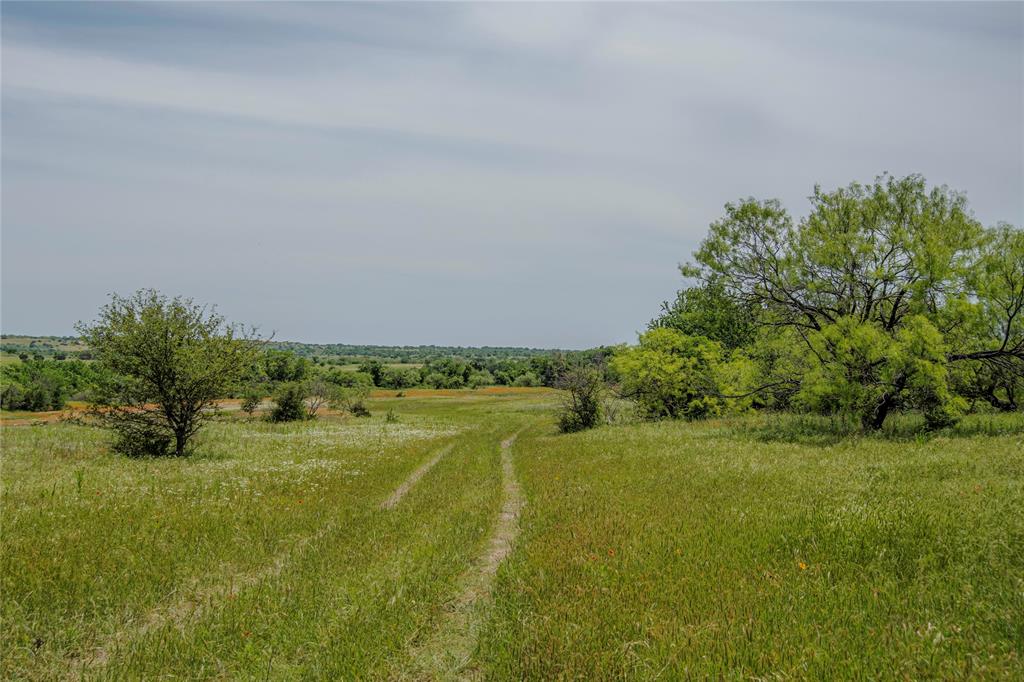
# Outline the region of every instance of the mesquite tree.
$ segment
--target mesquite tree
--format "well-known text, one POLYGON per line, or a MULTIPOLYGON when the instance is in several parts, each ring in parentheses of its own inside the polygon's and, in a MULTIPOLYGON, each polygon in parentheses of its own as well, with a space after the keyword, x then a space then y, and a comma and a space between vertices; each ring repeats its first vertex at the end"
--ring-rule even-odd
POLYGON ((222 397, 246 375, 258 358, 259 344, 254 333, 229 324, 213 309, 194 304, 190 298, 167 297, 147 288, 127 297, 113 295, 94 323, 81 323, 76 327, 99 364, 108 370, 111 377, 97 388, 92 413, 119 435, 115 448, 130 455, 163 455, 170 451, 179 456, 186 454, 189 440, 203 425, 217 399, 222 397))
POLYGON ((1004 225, 986 231, 970 213, 964 196, 943 187, 929 189, 920 175, 897 179, 883 174, 871 185, 852 184, 829 193, 816 186, 809 216, 795 223, 777 201, 746 200, 726 206, 726 215, 715 223, 696 254, 696 265, 684 267, 684 273, 722 290, 738 305, 753 312, 764 338, 783 339, 775 346, 789 350, 791 356, 776 364, 777 374, 764 377, 767 386, 798 386, 792 401, 810 409, 858 414, 866 428, 879 428, 893 408, 921 408, 932 425, 951 423, 966 405, 954 389, 951 374, 970 364, 988 379, 996 375, 996 400, 1003 399, 1002 384, 1010 383, 1011 400, 1024 372, 1024 238, 1020 229, 1004 225))

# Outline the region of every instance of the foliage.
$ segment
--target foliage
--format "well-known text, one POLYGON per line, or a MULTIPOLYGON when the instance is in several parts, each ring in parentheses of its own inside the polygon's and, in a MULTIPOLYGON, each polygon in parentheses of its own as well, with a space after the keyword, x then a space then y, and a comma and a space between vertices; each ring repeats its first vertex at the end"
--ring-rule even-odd
POLYGON ((281 350, 268 349, 263 358, 263 366, 266 377, 272 382, 293 382, 305 380, 308 373, 308 363, 306 358, 281 350))
POLYGON ((359 367, 359 371, 370 376, 374 386, 381 386, 384 372, 384 366, 379 360, 371 359, 361 363, 359 367))
POLYGON ((810 368, 803 377, 800 389, 795 398, 797 404, 824 414, 850 414, 856 416, 866 428, 880 428, 886 415, 898 401, 901 407, 922 409, 930 425, 937 428, 953 423, 966 409, 964 401, 951 393, 947 383, 946 347, 941 333, 923 316, 913 316, 892 336, 885 334, 875 325, 849 317, 840 318, 835 324, 825 325, 822 330, 808 333, 811 343, 810 368))
POLYGON ((380 375, 380 386, 384 388, 395 389, 409 388, 418 385, 421 380, 421 376, 420 372, 417 368, 391 367, 384 367, 380 375))
POLYGON ((337 369, 332 369, 322 375, 326 380, 339 386, 344 388, 363 387, 368 388, 373 386, 373 381, 371 375, 363 372, 355 372, 337 369))
POLYGON ((772 350, 749 348, 748 357, 760 362, 765 388, 799 389, 796 404, 821 411, 850 410, 869 428, 879 428, 892 409, 917 407, 924 410, 935 426, 955 420, 966 404, 952 393, 950 365, 976 362, 988 367, 987 379, 997 370, 1016 377, 1024 373, 1024 240, 1021 230, 1005 225, 985 231, 971 215, 964 197, 943 187, 928 189, 920 175, 897 179, 886 175, 866 186, 855 183, 828 193, 816 186, 809 215, 796 224, 777 201, 746 200, 726 206, 726 215, 715 223, 696 254, 697 265, 684 267, 684 274, 699 277, 707 291, 717 288, 739 308, 751 311, 760 328, 757 344, 775 344, 772 350))
POLYGON ((712 280, 696 286, 679 290, 675 302, 662 304, 662 314, 650 322, 649 328, 671 328, 690 336, 702 336, 720 343, 726 350, 746 346, 753 342, 756 331, 754 311, 728 295, 722 283, 712 280))
POLYGON ((307 396, 307 389, 304 383, 295 381, 281 384, 274 396, 274 405, 269 415, 270 422, 287 422, 303 420, 308 418, 306 402, 307 396))
POLYGON ((597 426, 602 418, 601 412, 604 390, 603 373, 593 365, 579 364, 564 370, 558 382, 558 386, 563 392, 558 418, 559 430, 564 433, 577 432, 597 426))
POLYGON ((349 412, 354 416, 359 417, 371 417, 371 412, 362 400, 351 401, 348 407, 349 412))
POLYGON ((257 387, 249 386, 244 392, 240 406, 241 410, 251 416, 259 406, 262 401, 263 393, 257 387))
POLYGON ((304 388, 306 395, 306 417, 309 419, 314 419, 321 408, 325 405, 336 401, 341 394, 342 389, 334 384, 320 377, 316 377, 307 382, 304 388))
POLYGON ((487 386, 493 385, 495 382, 494 376, 487 370, 483 370, 474 372, 470 375, 467 384, 469 388, 475 389, 487 386))
POLYGON ((718 415, 728 406, 719 389, 717 374, 723 355, 721 345, 704 337, 689 336, 673 328, 654 328, 641 335, 637 346, 624 349, 611 360, 621 377, 623 394, 635 400, 645 416, 649 418, 695 418, 718 415))
POLYGON ((541 385, 541 380, 534 372, 527 372, 515 378, 512 385, 518 387, 535 387, 541 385))
POLYGON ((39 411, 62 409, 68 397, 83 397, 99 381, 101 369, 95 365, 77 360, 62 361, 30 359, 20 363, 3 365, 0 371, 0 405, 3 409, 39 411))
POLYGON ((333 392, 330 404, 332 408, 348 412, 356 416, 369 416, 369 411, 365 406, 365 400, 370 396, 370 386, 365 383, 360 383, 345 387, 340 387, 333 392))
POLYGON ((215 402, 237 383, 256 359, 259 349, 252 334, 227 323, 215 310, 194 304, 191 299, 166 297, 153 290, 141 290, 130 297, 112 296, 110 302, 100 310, 98 319, 91 324, 79 323, 77 329, 94 354, 99 367, 106 371, 94 397, 93 414, 118 434, 117 449, 128 454, 163 455, 173 445, 174 455, 184 455, 189 441, 206 421, 215 402))

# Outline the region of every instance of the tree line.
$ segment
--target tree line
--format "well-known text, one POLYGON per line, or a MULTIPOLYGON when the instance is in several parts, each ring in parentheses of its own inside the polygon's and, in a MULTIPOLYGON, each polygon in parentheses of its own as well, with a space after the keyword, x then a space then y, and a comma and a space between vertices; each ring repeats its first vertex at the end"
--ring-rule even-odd
POLYGON ((750 198, 728 205, 681 274, 693 282, 668 303, 634 346, 618 348, 611 359, 618 394, 634 401, 643 415, 650 418, 697 418, 758 409, 783 409, 856 418, 865 430, 879 429, 893 412, 913 410, 923 414, 928 429, 950 426, 971 410, 1020 411, 1024 402, 1024 230, 1005 223, 985 228, 973 216, 964 195, 944 187, 929 187, 919 174, 901 178, 883 175, 868 185, 855 183, 829 192, 815 186, 808 215, 796 221, 777 201, 750 198))

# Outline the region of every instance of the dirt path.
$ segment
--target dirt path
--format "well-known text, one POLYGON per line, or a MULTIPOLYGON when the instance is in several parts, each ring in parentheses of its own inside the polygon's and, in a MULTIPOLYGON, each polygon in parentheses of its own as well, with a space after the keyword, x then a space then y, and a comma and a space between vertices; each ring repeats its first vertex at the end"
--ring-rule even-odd
POLYGON ((429 461, 428 461, 414 471, 381 505, 381 509, 393 509, 414 485, 432 468, 439 462, 442 457, 452 450, 453 445, 451 444, 439 450, 429 461))
POLYGON ((479 672, 473 668, 470 662, 491 595, 495 574, 502 561, 509 555, 519 531, 519 516, 524 503, 514 469, 511 450, 518 433, 501 442, 502 485, 504 500, 498 519, 485 552, 460 579, 458 595, 448 606, 439 626, 425 641, 410 652, 411 672, 396 675, 396 679, 471 680, 479 678, 479 672))
POLYGON ((165 626, 172 626, 180 630, 200 620, 204 615, 229 599, 234 599, 243 590, 280 575, 286 566, 309 546, 320 540, 334 527, 334 523, 328 523, 313 534, 301 538, 275 556, 265 565, 249 573, 237 573, 221 578, 215 583, 191 588, 177 601, 158 605, 140 617, 133 626, 116 631, 101 644, 74 662, 66 679, 81 679, 85 673, 95 674, 107 666, 117 651, 131 642, 165 626))

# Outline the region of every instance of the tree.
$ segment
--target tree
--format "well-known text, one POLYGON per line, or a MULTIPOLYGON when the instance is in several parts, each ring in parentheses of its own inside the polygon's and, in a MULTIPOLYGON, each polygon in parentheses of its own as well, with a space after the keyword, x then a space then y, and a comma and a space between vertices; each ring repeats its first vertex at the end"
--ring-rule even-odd
POLYGON ((815 187, 810 214, 796 225, 777 201, 746 200, 726 206, 726 215, 715 223, 696 254, 697 264, 683 270, 708 285, 720 286, 733 303, 751 311, 759 327, 776 331, 797 347, 801 357, 782 363, 783 373, 765 377, 767 386, 792 385, 800 387, 803 405, 817 409, 855 411, 867 428, 879 428, 893 408, 919 405, 938 423, 949 423, 965 406, 950 389, 950 364, 972 361, 1019 371, 1024 361, 1024 329, 1020 314, 1024 303, 1020 230, 1006 226, 986 232, 970 214, 965 197, 944 187, 928 188, 920 175, 897 179, 883 174, 871 185, 852 184, 828 193, 815 187))
POLYGON ((370 375, 374 386, 380 386, 383 377, 384 367, 380 361, 374 359, 370 359, 362 362, 359 366, 359 371, 370 375))
POLYGON ((678 291, 675 301, 662 303, 662 314, 649 323, 648 328, 673 328, 689 336, 702 336, 718 342, 726 349, 734 349, 748 345, 754 341, 756 327, 752 311, 728 295, 723 284, 713 280, 678 291))
POLYGON ((397 389, 408 388, 417 385, 420 381, 420 374, 418 368, 384 367, 380 377, 380 386, 384 388, 397 389))
POLYGON ((321 407, 336 400, 340 393, 341 389, 333 383, 329 382, 322 378, 318 377, 308 381, 305 389, 306 397, 306 415, 308 419, 312 419, 316 418, 318 412, 321 407))
POLYGON ((985 231, 978 252, 978 257, 968 270, 967 281, 972 301, 963 305, 952 318, 950 337, 959 349, 951 357, 956 363, 956 385, 968 399, 983 399, 996 409, 1006 411, 1020 409, 1019 397, 1024 394, 1024 232, 1004 223, 985 231))
POLYGON ((113 295, 92 324, 79 323, 76 328, 90 348, 99 366, 109 373, 97 388, 92 413, 118 434, 117 449, 131 455, 164 455, 172 448, 175 455, 184 456, 190 439, 201 429, 217 399, 223 396, 245 373, 256 360, 260 348, 254 333, 229 324, 214 309, 194 304, 190 298, 169 298, 150 288, 128 297, 113 295))
POLYGON ((269 380, 276 383, 281 382, 292 382, 304 380, 307 376, 308 366, 306 358, 297 355, 291 352, 273 349, 268 349, 263 358, 264 372, 269 380))
POLYGON ((495 383, 494 377, 488 370, 482 370, 471 374, 467 383, 470 389, 475 389, 492 385, 495 383))

